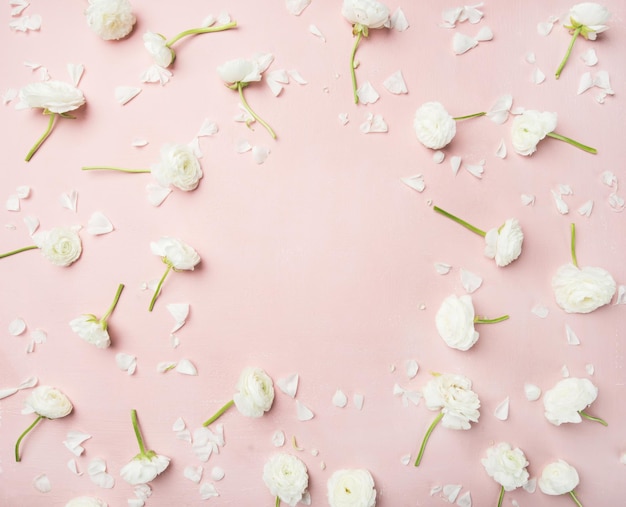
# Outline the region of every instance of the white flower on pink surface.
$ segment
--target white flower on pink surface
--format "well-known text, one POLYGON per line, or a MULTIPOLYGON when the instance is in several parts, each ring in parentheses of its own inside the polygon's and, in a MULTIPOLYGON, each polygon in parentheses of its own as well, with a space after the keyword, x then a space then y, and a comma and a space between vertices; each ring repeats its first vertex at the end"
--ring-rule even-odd
POLYGON ((576 469, 563 460, 560 459, 545 466, 538 481, 538 485, 540 489, 544 494, 553 495, 560 495, 573 492, 573 491, 579 483, 579 476, 576 469))
POLYGON ((89 0, 89 5, 85 12, 88 26, 98 35, 105 40, 118 40, 124 38, 132 32, 136 19, 132 11, 132 6, 128 0, 89 0))
POLYGON ((258 418, 271 409, 274 398, 273 380, 263 369, 250 367, 243 370, 236 387, 237 392, 233 397, 234 403, 240 413, 247 417, 258 418))
POLYGON ((507 442, 501 442, 487 449, 487 457, 482 459, 481 461, 488 475, 501 485, 501 492, 499 500, 498 507, 501 506, 505 491, 511 491, 526 484, 529 478, 529 474, 526 468, 529 464, 522 450, 518 448, 513 449, 507 442))
POLYGON ((415 133, 418 139, 425 147, 437 150, 445 147, 452 141, 456 133, 456 121, 483 116, 487 113, 482 112, 459 117, 452 117, 441 103, 437 102, 426 102, 419 107, 416 111, 413 122, 415 133))
POLYGON ((83 496, 82 497, 78 497, 71 500, 64 507, 108 507, 108 504, 99 498, 83 496))
POLYGON ((156 65, 165 68, 169 67, 175 58, 175 52, 167 45, 167 41, 163 35, 148 31, 143 36, 144 46, 153 59, 156 65))
POLYGON ((108 348, 111 343, 109 334, 107 321, 118 303, 124 285, 120 283, 115 296, 113 302, 102 318, 98 319, 94 314, 84 314, 72 320, 69 324, 72 330, 81 338, 99 348, 108 348))
POLYGON ((302 500, 304 494, 308 486, 308 473, 307 468, 303 461, 293 455, 285 453, 281 453, 273 456, 265 463, 263 471, 263 481, 269 489, 271 494, 277 498, 277 503, 281 501, 293 507, 302 500))
POLYGON ((491 229, 485 234, 485 255, 490 258, 494 259, 497 265, 501 267, 506 266, 515 260, 521 255, 524 236, 520 225, 517 219, 513 218, 507 220, 499 227, 491 229))
POLYGON ((327 484, 328 500, 330 507, 374 507, 376 504, 376 492, 374 480, 370 472, 365 469, 342 469, 334 472, 329 479, 327 484))
POLYGON ((55 265, 65 267, 69 266, 77 260, 78 260, 82 252, 82 243, 79 235, 73 228, 61 227, 57 227, 47 231, 39 231, 32 236, 34 242, 37 247, 48 260, 55 265))
POLYGON ((193 150, 190 146, 182 144, 164 144, 161 149, 161 158, 159 162, 151 166, 151 173, 162 186, 174 186, 184 191, 191 191, 196 189, 203 174, 199 161, 193 150))
POLYGON ((584 411, 597 397, 598 393, 598 389, 589 379, 570 377, 559 381, 553 388, 545 392, 543 399, 546 419, 553 424, 558 426, 564 423, 580 423, 583 417, 600 423, 606 426, 606 422, 601 419, 592 417, 584 411))

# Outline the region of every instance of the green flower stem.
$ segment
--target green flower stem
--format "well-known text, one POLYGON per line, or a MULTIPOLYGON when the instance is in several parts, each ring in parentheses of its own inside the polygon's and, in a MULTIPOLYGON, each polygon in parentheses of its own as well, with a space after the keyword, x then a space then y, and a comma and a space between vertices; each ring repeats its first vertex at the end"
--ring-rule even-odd
POLYGON ((578 412, 582 417, 591 421, 597 422, 603 425, 604 426, 608 426, 608 423, 604 420, 600 418, 594 417, 588 414, 583 410, 582 410, 578 412))
POLYGON ((162 285, 165 279, 169 273, 173 266, 172 265, 168 263, 167 268, 161 279, 160 279, 156 288, 152 299, 149 306, 149 311, 152 311, 156 301, 160 293, 162 285))
POLYGON ((504 486, 501 486, 499 498, 498 502, 497 507, 501 507, 502 505, 503 500, 505 492, 504 486))
POLYGON ((237 21, 231 21, 229 23, 215 27, 206 27, 191 29, 182 32, 166 42, 166 46, 170 47, 179 40, 187 36, 205 33, 218 32, 227 30, 233 28, 237 26, 237 21))
POLYGON ((135 409, 131 409, 131 418, 133 427, 136 437, 140 450, 140 455, 146 456, 147 453, 143 439, 139 426, 137 417, 137 413, 135 409))
POLYGON ((114 299, 112 303, 105 314, 104 315, 100 320, 101 323, 105 323, 106 321, 112 313, 116 306, 118 302, 122 292, 124 288, 124 284, 119 284, 118 288, 115 295, 114 299))
POLYGON ((434 205, 433 209, 437 212, 456 222, 477 234, 484 237, 486 236, 486 232, 453 215, 438 207, 434 205))
POLYGON ((243 90, 244 84, 241 82, 237 82, 237 89, 239 93, 240 99, 243 105, 248 112, 262 125, 263 125, 273 138, 276 139, 276 135, 272 128, 251 109, 244 97, 243 90))
POLYGON ((582 30, 582 26, 579 26, 574 32, 570 42, 569 46, 565 55, 559 66, 556 71, 555 74, 556 79, 559 79, 561 73, 565 65, 568 60, 572 50, 575 42, 577 38, 580 34, 582 30))
POLYGON ((597 149, 588 146, 578 142, 570 138, 561 135, 554 132, 548 132, 547 136, 566 142, 588 153, 597 154, 597 149))
POLYGON ((477 113, 464 116, 457 117, 453 117, 453 120, 458 121, 483 116, 487 114, 486 112, 481 112, 477 113))
POLYGON ((43 416, 39 415, 38 416, 35 420, 19 437, 16 443, 15 448, 15 458, 16 462, 20 462, 21 460, 19 452, 19 447, 22 440, 37 424, 39 421, 43 419, 43 416))
POLYGON ((573 490, 569 492, 569 494, 578 507, 583 507, 582 503, 579 500, 576 495, 574 490, 573 490))
POLYGON ((30 245, 32 246, 29 246, 10 251, 2 254, 0 254, 0 259, 3 258, 11 256, 28 250, 37 249, 38 247, 34 245, 30 245))
POLYGON ((474 319, 474 323, 479 324, 491 324, 501 322, 509 319, 509 315, 505 315, 492 319, 487 319, 476 316, 474 319))
POLYGON ((571 225, 571 237, 570 246, 572 262, 574 266, 578 267, 578 265, 575 248, 576 238, 575 224, 573 222, 571 225))
POLYGON ((275 507, 279 507, 281 502, 279 496, 276 496, 276 498, 275 507))
POLYGON ((47 128, 43 134, 38 140, 28 153, 25 159, 26 162, 30 161, 33 156, 51 133, 55 122, 56 114, 50 112, 46 109, 43 114, 47 114, 51 116, 50 117, 47 128))
POLYGON ((425 449, 427 443, 432 432, 436 426, 441 420, 443 417, 443 412, 440 412, 433 422, 432 422, 427 431, 422 442, 417 458, 414 464, 415 468, 419 466, 423 456, 425 449))
POLYGON ((82 168, 83 171, 100 170, 116 171, 120 172, 133 173, 149 173, 152 171, 148 169, 132 169, 115 167, 107 166, 87 166, 82 168))
POLYGON ((230 408, 234 405, 234 402, 235 401, 231 400, 228 402, 216 412, 213 416, 203 423, 203 427, 207 427, 214 422, 230 408))
POLYGON ((360 42, 362 38, 362 33, 360 30, 356 35, 356 39, 351 53, 350 62, 350 67, 352 83, 353 89, 354 103, 358 105, 359 100, 357 92, 357 83, 355 69, 355 58, 358 47, 360 42))

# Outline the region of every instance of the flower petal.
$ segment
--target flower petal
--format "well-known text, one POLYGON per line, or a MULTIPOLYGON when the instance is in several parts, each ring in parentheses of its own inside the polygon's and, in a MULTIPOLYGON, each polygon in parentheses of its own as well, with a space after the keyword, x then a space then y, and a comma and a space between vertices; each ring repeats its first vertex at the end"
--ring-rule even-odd
POLYGON ((418 192, 422 192, 425 188, 424 178, 422 174, 417 174, 417 175, 406 177, 400 179, 403 183, 418 192))
POLYGON ((86 230, 89 234, 96 235, 101 235, 109 233, 113 231, 114 229, 113 225, 110 221, 102 212, 96 211, 91 216, 88 222, 86 230))
POLYGON ((286 0, 286 7, 289 13, 297 16, 301 14, 310 4, 312 0, 286 0))
POLYGON ((492 30, 487 26, 485 26, 480 29, 475 38, 478 42, 490 41, 492 40, 494 36, 492 30))
POLYGON ((214 481, 218 481, 222 480, 225 476, 225 472, 224 471, 221 467, 217 466, 216 466, 212 468, 211 473, 211 477, 214 481))
POLYGON ((404 94, 409 93, 401 71, 398 70, 383 81, 383 85, 390 93, 397 94, 404 94))
POLYGON ((549 309, 545 306, 541 305, 536 305, 532 308, 531 312, 535 315, 540 318, 545 318, 547 317, 549 313, 549 309))
POLYGON ((545 74, 537 67, 533 70, 531 81, 535 84, 540 84, 544 82, 546 78, 545 74))
POLYGON ((581 216, 584 216, 589 217, 591 214, 593 208, 593 204, 594 204, 593 200, 589 200, 579 207, 578 212, 581 216))
POLYGON ((76 190, 72 190, 69 194, 64 193, 60 196, 60 200, 61 206, 71 211, 76 212, 77 210, 77 204, 78 194, 76 190))
POLYGON ((457 174, 460 167, 461 163, 462 160, 460 156, 452 156, 450 159, 450 163, 452 170, 453 174, 455 175, 457 174))
POLYGON ((11 336, 18 336, 22 334, 26 329, 26 324, 24 320, 20 318, 16 318, 10 322, 8 327, 8 331, 11 336))
POLYGON ((410 379, 414 378, 417 375, 419 368, 418 362, 412 359, 407 361, 406 366, 406 373, 409 378, 410 379))
POLYGON ((566 330, 566 334, 567 342, 570 345, 580 345, 580 341, 576 334, 575 333, 570 327, 570 326, 566 324, 565 326, 566 330))
POLYGON ((252 147, 252 155, 254 162, 260 165, 264 163, 267 159, 270 153, 270 149, 264 146, 256 146, 256 145, 252 147))
POLYGON ((176 366, 175 369, 177 372, 185 375, 196 376, 198 375, 197 369, 190 360, 186 359, 181 359, 176 366))
POLYGON ((510 400, 507 396, 503 401, 498 404, 494 412, 494 416, 499 420, 504 421, 508 419, 509 413, 509 408, 510 400))
POLYGON ((491 120, 497 124, 501 124, 505 123, 508 118, 509 112, 512 106, 513 98, 511 94, 506 94, 499 97, 493 105, 492 105, 487 113, 487 115, 491 120))
POLYGON ((138 95, 142 90, 142 89, 138 87, 123 86, 119 86, 115 88, 114 94, 116 101, 122 105, 126 104, 138 95))
POLYGON ((309 28, 309 32, 316 36, 317 37, 324 42, 326 42, 326 38, 325 37, 316 25, 310 23, 309 28))
POLYGON ((135 356, 119 352, 115 357, 116 363, 119 369, 128 373, 128 375, 132 375, 135 371, 136 367, 136 358, 135 356))
POLYGON ((296 400, 297 417, 299 421, 306 421, 310 420, 314 418, 314 414, 311 410, 298 400, 296 400))
POLYGON ((456 55, 460 55, 477 46, 478 42, 475 38, 456 32, 453 37, 452 46, 453 44, 453 50, 456 55))
POLYGON ((482 284, 483 279, 479 276, 464 269, 460 270, 461 281, 462 285, 466 291, 466 292, 471 293, 475 292, 482 284))
POLYGON ((214 484, 205 482, 200 486, 199 491, 201 499, 204 500, 220 496, 216 489, 214 484))
POLYGON ((33 483, 35 489, 42 493, 47 493, 51 491, 51 484, 49 479, 46 474, 42 474, 34 478, 33 483))
POLYGON ((597 64, 598 62, 598 58, 595 49, 591 48, 590 48, 581 55, 580 57, 584 64, 588 66, 593 66, 597 64))
POLYGON ((150 204, 156 207, 160 206, 169 195, 172 191, 172 189, 165 187, 153 182, 146 184, 147 197, 150 204))
POLYGON ((295 398, 297 392, 299 379, 299 375, 296 373, 294 373, 285 378, 277 379, 277 385, 281 391, 292 398, 295 398))
POLYGON ((380 97, 372 85, 369 81, 365 81, 357 90, 357 95, 360 103, 365 104, 371 104, 376 102, 380 97))
POLYGON ((344 408, 347 404, 348 400, 346 395, 342 391, 338 389, 334 394, 332 398, 332 401, 333 405, 339 408, 344 408))
POLYGON ((362 410, 364 403, 364 395, 363 395, 359 393, 355 393, 353 396, 353 402, 357 410, 362 410))
POLYGON ((472 502, 471 495, 469 491, 467 491, 460 496, 459 496, 456 502, 457 506, 462 507, 472 507, 472 502))
POLYGON ((454 503, 463 486, 459 485, 448 484, 443 486, 442 492, 446 500, 450 503, 454 503))
POLYGON ((535 401, 539 399, 541 395, 541 389, 537 386, 533 384, 529 383, 525 383, 524 386, 524 390, 527 400, 531 401, 535 401))
POLYGON ((276 430, 278 431, 275 431, 272 437, 272 444, 276 447, 282 447, 285 443, 286 440, 284 432, 280 430, 276 430))
POLYGON ((186 466, 183 473, 184 477, 188 479, 197 484, 199 484, 202 478, 203 470, 203 466, 186 466))
POLYGON ((578 87, 577 92, 578 96, 593 86, 593 79, 590 72, 586 72, 581 76, 578 87))

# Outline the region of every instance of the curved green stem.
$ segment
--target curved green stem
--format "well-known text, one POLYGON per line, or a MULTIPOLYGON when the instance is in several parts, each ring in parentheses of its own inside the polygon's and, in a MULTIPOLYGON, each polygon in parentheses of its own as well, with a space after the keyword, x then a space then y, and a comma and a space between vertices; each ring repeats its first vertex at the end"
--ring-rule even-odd
POLYGON ((578 507, 583 507, 582 503, 580 502, 575 493, 573 489, 572 491, 569 492, 569 493, 571 497, 578 507))
POLYGON ((168 41, 166 42, 166 46, 170 47, 179 40, 187 36, 192 35, 215 32, 224 31, 233 28, 237 26, 237 21, 231 21, 229 23, 215 27, 205 27, 186 30, 180 33, 168 41))
POLYGON ((505 492, 504 486, 501 486, 499 498, 498 502, 497 507, 501 507, 502 505, 503 500, 505 492))
POLYGON ((453 117, 453 120, 458 121, 483 116, 487 114, 486 112, 481 112, 477 113, 464 116, 457 117, 453 117))
POLYGON ((442 209, 434 205, 433 210, 449 218, 470 230, 475 233, 480 235, 484 237, 486 236, 486 232, 453 215, 442 209))
POLYGON ((22 440, 37 424, 39 421, 43 419, 43 416, 39 415, 38 416, 35 420, 19 437, 16 443, 15 448, 15 458, 16 462, 20 462, 21 460, 19 452, 19 447, 22 440))
POLYGON ((28 153, 25 159, 26 162, 30 161, 33 156, 39 148, 51 133, 55 122, 56 114, 48 111, 44 109, 44 114, 50 115, 50 117, 47 128, 43 134, 38 140, 28 153))
POLYGON ((351 53, 350 62, 350 67, 353 90, 354 101, 357 105, 359 101, 357 91, 357 83, 355 69, 355 58, 357 49, 362 37, 362 33, 363 32, 359 31, 356 36, 356 40, 351 53))
POLYGON ((571 225, 571 239, 570 246, 572 262, 574 266, 578 267, 578 265, 575 248, 576 238, 575 224, 573 222, 571 225))
POLYGON ((582 30, 582 26, 579 26, 574 32, 570 42, 566 53, 564 57, 556 71, 555 74, 556 79, 559 79, 561 73, 565 65, 568 60, 572 50, 575 42, 577 38, 580 34, 582 30))
POLYGON ((279 507, 281 502, 279 496, 276 496, 275 507, 279 507))
POLYGON ((244 107, 255 119, 257 121, 266 128, 266 129, 275 140, 277 136, 272 128, 251 109, 244 97, 243 90, 243 85, 240 81, 237 84, 237 89, 241 100, 244 107))
POLYGON ((119 284, 118 288, 115 295, 114 299, 107 311, 100 320, 101 323, 106 321, 112 313, 116 306, 118 302, 122 292, 124 288, 124 284, 119 284))
POLYGON ((22 252, 25 251, 40 248, 34 245, 30 245, 32 246, 29 246, 10 251, 2 254, 0 254, 0 259, 3 258, 11 256, 22 252))
POLYGON ((116 171, 120 172, 133 173, 149 173, 152 171, 148 169, 131 169, 123 168, 108 166, 86 166, 81 168, 83 171, 100 170, 116 171))
POLYGON ((597 149, 588 146, 578 142, 570 138, 561 135, 554 132, 549 132, 547 136, 566 142, 588 153, 597 154, 597 149))
POLYGON ((583 410, 579 411, 579 413, 582 417, 591 421, 597 422, 603 425, 604 426, 608 426, 608 423, 604 420, 600 418, 596 417, 594 417, 588 414, 583 410))
POLYGON ((203 423, 203 427, 207 427, 214 422, 230 408, 234 405, 234 402, 235 401, 231 400, 228 402, 216 412, 213 416, 203 423))
POLYGON ((423 456, 425 449, 426 445, 433 430, 443 417, 443 412, 440 412, 433 422, 432 422, 427 431, 422 442, 419 452, 414 465, 415 467, 419 466, 423 456))
POLYGON ((474 319, 474 323, 479 324, 491 324, 501 322, 509 319, 509 315, 504 315, 497 318, 491 319, 486 319, 476 316, 474 319))
POLYGON ((161 288, 163 283, 173 266, 169 263, 165 272, 159 281, 154 293, 154 294, 149 306, 149 311, 152 311, 156 301, 160 293, 161 288))
POLYGON ((139 426, 137 417, 137 413, 135 409, 131 409, 131 418, 133 427, 140 450, 141 455, 146 455, 147 453, 141 432, 139 426))

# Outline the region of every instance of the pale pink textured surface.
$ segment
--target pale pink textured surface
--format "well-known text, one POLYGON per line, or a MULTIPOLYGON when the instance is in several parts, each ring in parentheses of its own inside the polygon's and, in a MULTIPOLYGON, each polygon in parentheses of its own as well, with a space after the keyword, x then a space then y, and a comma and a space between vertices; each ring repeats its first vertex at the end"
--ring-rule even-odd
MULTIPOLYGON (((16 33, 8 29, 9 10, 5 5, 0 89, 17 88, 38 79, 22 62, 41 62, 55 79, 67 80, 66 63, 83 63, 86 70, 80 85, 88 102, 75 121, 63 120, 29 164, 22 160, 47 123, 36 111, 15 111, 12 104, 0 108, 3 155, 1 202, 21 184, 33 188, 19 213, 0 210, 0 223, 16 226, 0 230, 1 252, 32 243, 22 218, 39 216, 42 228, 86 223, 94 211, 101 211, 116 225, 113 233, 95 238, 82 230, 83 257, 70 268, 54 267, 35 250, 1 260, 0 387, 13 386, 31 375, 66 392, 76 409, 67 419, 42 422, 22 443, 23 462, 13 463, 14 440, 33 419, 20 413, 27 390, 0 401, 0 506, 62 506, 74 496, 93 494, 118 507, 134 496, 118 470, 137 452, 130 420, 130 408, 136 408, 148 447, 173 458, 170 468, 153 482, 148 507, 202 505, 197 486, 182 475, 185 466, 203 464, 207 482, 213 465, 227 472, 208 505, 273 505, 262 479, 263 463, 275 451, 270 437, 279 428, 306 450, 284 447, 308 463, 313 506, 326 505, 326 481, 336 468, 369 468, 376 482, 380 507, 447 505, 429 492, 434 485, 459 484, 471 492, 474 506, 496 505, 499 488, 479 462, 493 442, 506 441, 525 450, 532 478, 549 462, 561 457, 577 468, 582 481, 575 491, 585 506, 621 505, 624 501, 622 454, 625 450, 625 306, 612 304, 588 315, 568 315, 555 305, 549 283, 555 270, 569 259, 569 225, 577 223, 579 264, 605 267, 620 285, 626 283, 624 215, 610 210, 601 174, 611 169, 624 185, 625 3, 621 0, 603 2, 613 13, 611 28, 594 42, 579 40, 559 81, 552 76, 570 40, 559 23, 548 37, 537 35, 536 24, 569 9, 570 2, 488 2, 482 23, 441 29, 441 10, 455 2, 388 2, 392 12, 400 5, 412 26, 405 32, 372 30, 357 53, 359 84, 369 80, 382 96, 373 106, 353 105, 348 63, 353 37, 336 1, 314 0, 299 18, 288 13, 283 2, 237 1, 224 2, 132 0, 139 21, 128 40, 105 43, 87 28, 82 11, 86 3, 33 2, 24 14, 42 14, 41 32, 16 33), (594 157, 557 140, 545 139, 532 157, 516 156, 510 145, 510 127, 482 118, 462 122, 441 166, 416 139, 411 125, 415 108, 429 100, 441 101, 455 117, 488 109, 504 92, 513 94, 514 106, 558 112, 558 132, 599 149, 594 157), (192 431, 232 396, 239 373, 246 366, 261 366, 276 380, 297 372, 301 376, 297 398, 316 413, 312 421, 298 422, 294 400, 278 391, 273 409, 261 419, 249 420, 232 410, 222 417, 227 445, 205 465, 197 460, 187 443, 177 440, 171 426, 181 416, 192 431), (400 464, 401 455, 414 455, 434 415, 422 405, 406 407, 391 393, 395 383, 416 391, 428 381, 430 371, 461 373, 471 378, 482 403, 481 419, 470 431, 434 430, 420 468, 400 464), (80 172, 81 166, 103 164, 145 169, 158 160, 162 143, 191 141, 206 117, 219 123, 219 134, 202 140, 204 178, 194 193, 173 192, 158 209, 147 203, 144 188, 152 176, 80 172), (290 83, 276 99, 263 81, 245 89, 249 104, 277 130, 276 142, 257 124, 253 132, 234 120, 239 97, 223 85, 214 69, 226 60, 273 52, 272 69, 297 69, 309 84, 290 83), (572 376, 586 377, 587 363, 594 364, 599 396, 588 412, 608 420, 608 428, 588 421, 555 427, 544 418, 542 403, 524 399, 525 381, 549 390, 561 377, 561 366, 567 365, 572 376), (464 293, 459 274, 462 267, 485 279, 473 298, 478 314, 512 316, 506 323, 479 326, 480 340, 468 353, 447 348, 435 331, 434 316, 444 296, 464 293), (140 38, 147 29, 171 36, 226 8, 239 28, 179 41, 172 81, 164 87, 140 83, 140 75, 151 63, 140 38), (512 265, 501 269, 483 255, 483 239, 431 211, 430 201, 486 230, 516 216, 525 231, 524 253, 512 265), (149 243, 164 235, 179 237, 197 249, 203 260, 197 271, 171 274, 152 314, 146 310, 152 294, 140 284, 161 276, 164 265, 150 252, 149 243), (113 346, 102 351, 80 340, 67 325, 77 314, 105 312, 119 282, 127 285, 109 325, 113 346), (581 73, 608 70, 616 94, 601 105, 594 100, 597 89, 575 95, 581 73), (175 350, 170 346, 167 303, 190 302, 192 311, 175 350), (451 53, 453 31, 474 35, 487 24, 495 37, 459 57, 451 53), (72 428, 92 435, 77 463, 82 476, 74 476, 65 465, 73 457, 61 443, 72 428), (98 489, 85 473, 90 459, 104 457, 117 484, 110 490, 98 489), (156 373, 157 362, 188 358, 198 367, 198 377, 156 373), (243 138, 272 150, 263 166, 255 164, 250 153, 236 154, 235 143, 243 138), (549 192, 563 182, 572 186, 569 215, 559 215, 549 192), (363 135, 358 128, 368 112, 384 115, 389 133, 363 135), (462 169, 454 177, 448 162, 456 154, 467 164, 486 159, 482 181, 462 169), (390 95, 381 82, 401 69, 410 93, 390 95), (121 85, 143 87, 142 93, 124 107, 115 102, 114 88, 121 85), (114 364, 118 351, 138 356, 137 374, 129 377, 114 364), (420 194, 401 183, 399 178, 423 173, 427 188, 420 194), (61 207, 58 196, 74 189, 79 193, 77 214, 61 207), (40 327, 49 340, 26 355, 28 333, 40 327), (547 78, 540 86, 530 82, 534 66, 524 60, 530 50, 547 78), (497 421, 492 411, 508 395, 512 402, 508 421, 497 421), (6 327, 17 316, 28 322, 27 334, 11 337, 6 327), (31 483, 42 472, 50 477, 52 492, 40 494, 31 483), (598 52, 599 65, 588 69, 578 57, 590 47, 598 52), (330 401, 338 388, 351 399, 346 409, 335 408, 330 401), (405 361, 417 359, 420 373, 410 381, 405 374, 405 361), (591 217, 581 217, 576 211, 587 200, 595 201, 591 217), (454 267, 446 277, 435 273, 434 262, 447 262, 454 267), (582 340, 578 347, 566 344, 565 324, 582 340), (510 150, 506 160, 494 156, 502 137, 510 150), (544 320, 530 313, 537 303, 550 309, 544 320), (535 206, 521 206, 522 193, 536 195, 535 206), (360 412, 351 401, 356 392, 366 397, 360 412), (308 32, 314 23, 327 38, 325 43, 308 32), (130 147, 137 136, 150 140, 145 148, 130 147), (337 117, 347 112, 351 121, 343 127, 337 117)), ((571 499, 518 490, 506 494, 504 506, 571 506, 571 499)))

